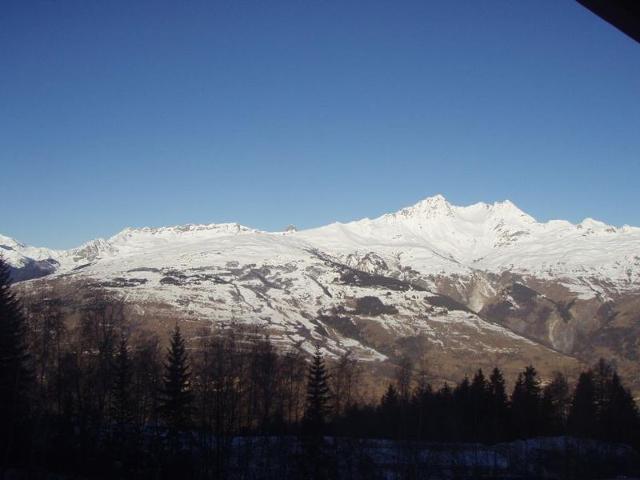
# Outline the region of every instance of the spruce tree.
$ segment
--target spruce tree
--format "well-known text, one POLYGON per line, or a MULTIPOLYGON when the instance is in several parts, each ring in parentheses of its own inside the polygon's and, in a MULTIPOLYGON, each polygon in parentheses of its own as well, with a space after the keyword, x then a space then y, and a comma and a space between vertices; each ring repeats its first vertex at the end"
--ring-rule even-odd
POLYGON ((307 381, 307 390, 306 405, 304 417, 304 428, 306 435, 303 442, 303 454, 301 459, 303 464, 303 477, 316 480, 332 478, 334 476, 329 474, 331 461, 327 453, 323 436, 329 410, 330 392, 328 385, 328 377, 320 347, 316 346, 315 353, 309 366, 307 381))
POLYGON ((489 415, 488 430, 489 440, 494 442, 504 438, 507 432, 508 406, 508 399, 506 391, 506 386, 504 377, 500 369, 495 367, 492 372, 489 379, 489 415))
POLYGON ((552 381, 544 387, 542 399, 542 421, 544 428, 544 433, 552 435, 557 435, 564 431, 571 401, 569 385, 565 376, 561 372, 556 372, 553 377, 552 381))
POLYGON ((474 376, 471 383, 469 391, 470 421, 469 429, 472 439, 478 440, 487 436, 487 425, 489 409, 489 386, 482 369, 479 369, 474 376))
POLYGON ((161 395, 160 412, 171 434, 175 434, 189 427, 191 418, 193 397, 190 382, 191 372, 184 340, 177 324, 171 338, 170 346, 168 350, 164 367, 163 385, 161 395))
POLYGON ((305 422, 309 433, 316 434, 321 434, 327 419, 330 392, 328 385, 328 377, 325 366, 323 357, 318 345, 316 351, 309 367, 308 375, 307 392, 305 415, 305 422))
POLYGON ((473 434, 473 409, 471 405, 471 383, 466 375, 463 380, 457 385, 453 392, 454 405, 456 410, 454 422, 455 428, 454 436, 459 440, 470 441, 473 434))
POLYGON ((624 387, 618 374, 614 371, 608 386, 607 401, 600 414, 601 431, 604 439, 612 441, 632 443, 638 440, 638 426, 639 428, 638 410, 634 400, 629 390, 624 387))
POLYGON ((493 370, 489 380, 489 389, 492 407, 495 413, 503 414, 506 410, 508 405, 508 399, 506 391, 506 386, 504 376, 499 368, 495 367, 493 370))
POLYGON ((571 434, 582 437, 594 436, 596 429, 598 412, 596 406, 596 398, 595 387, 593 377, 593 372, 590 370, 580 374, 578 382, 574 391, 571 407, 568 419, 568 429, 571 434))
POLYGON ((115 379, 113 387, 112 404, 112 414, 118 430, 123 431, 127 425, 133 421, 133 415, 132 394, 131 390, 132 384, 132 367, 129 355, 127 338, 123 334, 115 359, 115 379))
POLYGON ((439 413, 432 417, 434 421, 433 439, 448 441, 456 440, 458 414, 457 413, 456 403, 454 399, 454 392, 446 381, 435 395, 435 410, 439 413))
POLYGON ((380 405, 383 410, 394 410, 399 407, 400 399, 397 388, 393 384, 389 384, 387 389, 384 395, 382 396, 380 405))
POLYGON ((401 397, 397 389, 393 384, 389 384, 387 389, 381 399, 379 409, 381 433, 385 436, 388 436, 394 438, 398 436, 400 432, 400 423, 401 397))
POLYGON ((22 312, 20 302, 11 288, 9 266, 0 256, 0 432, 0 436, 2 460, 5 465, 9 457, 14 455, 20 443, 26 440, 25 436, 26 432, 25 423, 29 417, 30 393, 32 378, 30 366, 30 359, 26 339, 26 320, 22 312))
POLYGON ((537 372, 533 366, 527 366, 523 372, 519 374, 512 394, 511 401, 512 424, 516 435, 521 438, 530 438, 540 433, 541 401, 541 388, 540 383, 537 377, 537 372))

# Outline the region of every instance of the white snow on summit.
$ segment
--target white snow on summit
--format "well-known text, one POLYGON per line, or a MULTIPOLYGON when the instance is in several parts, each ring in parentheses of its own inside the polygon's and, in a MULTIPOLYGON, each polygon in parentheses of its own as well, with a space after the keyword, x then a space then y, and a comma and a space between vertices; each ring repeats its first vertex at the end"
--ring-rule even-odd
POLYGON ((40 260, 52 259, 60 263, 59 274, 91 262, 91 271, 99 274, 101 268, 124 261, 129 265, 161 259, 164 265, 193 263, 194 268, 213 255, 223 256, 228 261, 261 263, 281 257, 307 256, 309 250, 318 250, 357 266, 363 258, 373 262, 371 268, 387 268, 394 272, 408 267, 422 275, 466 275, 478 270, 500 273, 510 271, 542 278, 562 279, 568 287, 583 295, 593 295, 593 281, 606 281, 621 290, 640 288, 640 229, 628 226, 617 228, 589 218, 576 225, 562 220, 539 222, 509 201, 458 206, 452 205, 441 194, 425 199, 412 206, 372 219, 367 218, 347 223, 336 223, 308 230, 271 233, 256 230, 236 224, 189 225, 158 228, 125 229, 107 240, 97 239, 77 248, 64 251, 25 246, 8 237, 0 236, 0 249, 11 264, 19 268, 28 259, 40 260))

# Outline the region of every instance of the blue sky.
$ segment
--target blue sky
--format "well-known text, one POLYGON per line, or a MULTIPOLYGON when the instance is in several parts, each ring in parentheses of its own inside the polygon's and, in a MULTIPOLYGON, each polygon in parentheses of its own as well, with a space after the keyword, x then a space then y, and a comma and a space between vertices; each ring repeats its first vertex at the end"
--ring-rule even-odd
POLYGON ((538 219, 563 218, 578 222, 588 215, 618 225, 640 223, 640 46, 573 1, 331 1, 53 1, 4 1, 0 5, 0 165, 3 202, 0 232, 36 246, 71 247, 96 236, 110 236, 125 227, 232 221, 263 229, 279 229, 290 223, 306 227, 382 214, 440 192, 456 204, 509 199, 538 219))

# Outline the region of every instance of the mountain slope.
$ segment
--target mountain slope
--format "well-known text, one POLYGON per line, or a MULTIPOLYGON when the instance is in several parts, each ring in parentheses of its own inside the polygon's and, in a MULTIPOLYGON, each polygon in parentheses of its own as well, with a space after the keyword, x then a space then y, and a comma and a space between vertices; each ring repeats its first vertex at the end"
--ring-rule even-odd
POLYGON ((610 316, 624 309, 624 331, 635 331, 635 320, 628 307, 640 290, 640 229, 631 227, 616 228, 588 219, 577 225, 562 221, 540 223, 508 202, 457 207, 437 195, 394 213, 375 218, 299 231, 267 233, 236 224, 191 225, 159 228, 127 229, 106 240, 96 240, 68 251, 31 248, 0 236, 0 245, 20 280, 29 276, 29 265, 45 265, 32 276, 47 275, 19 285, 25 294, 36 298, 42 290, 73 284, 76 292, 100 288, 125 297, 140 315, 150 318, 180 317, 204 325, 254 325, 267 330, 276 342, 310 350, 320 341, 332 354, 351 349, 363 360, 393 360, 405 355, 437 365, 444 378, 455 378, 472 366, 498 364, 515 369, 530 361, 542 368, 574 368, 574 355, 587 362, 598 349, 586 347, 596 344, 631 370, 639 361, 629 344, 617 349, 611 338, 621 332, 612 328, 610 316))

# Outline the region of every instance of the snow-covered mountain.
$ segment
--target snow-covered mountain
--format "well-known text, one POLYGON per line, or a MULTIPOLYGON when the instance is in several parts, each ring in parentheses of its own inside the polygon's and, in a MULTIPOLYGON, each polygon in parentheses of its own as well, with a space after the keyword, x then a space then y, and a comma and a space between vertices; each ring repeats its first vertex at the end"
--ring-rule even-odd
MULTIPOLYGON (((158 228, 126 229, 107 240, 97 239, 67 251, 27 246, 0 234, 0 248, 8 262, 18 269, 32 261, 48 261, 55 265, 57 274, 67 272, 87 263, 112 261, 161 249, 168 262, 178 257, 181 248, 195 246, 206 254, 220 239, 237 238, 248 235, 252 238, 269 239, 268 243, 282 252, 301 248, 317 249, 356 264, 359 257, 377 258, 383 261, 377 268, 396 269, 407 267, 427 275, 471 274, 475 271, 500 273, 507 271, 565 282, 571 291, 586 297, 640 289, 640 228, 627 226, 617 228, 589 218, 578 224, 557 220, 544 223, 538 222, 509 201, 491 204, 479 203, 463 207, 450 205, 442 195, 436 195, 399 211, 373 219, 364 219, 348 223, 337 223, 309 230, 269 233, 234 224, 189 225, 158 228)), ((231 259, 241 261, 243 252, 235 252, 240 257, 231 259)))
POLYGON ((335 224, 299 233, 299 237, 331 252, 343 254, 375 252, 384 259, 428 275, 470 274, 474 271, 501 273, 507 271, 548 279, 556 279, 567 285, 570 290, 586 298, 599 294, 606 295, 640 288, 640 228, 626 226, 617 228, 592 219, 586 219, 577 225, 561 220, 540 223, 508 201, 491 204, 479 203, 465 207, 453 206, 440 195, 423 200, 415 205, 372 220, 366 219, 344 224, 335 224))
POLYGON ((368 360, 392 358, 402 354, 439 358, 451 368, 464 369, 465 360, 452 361, 452 352, 464 352, 464 358, 496 363, 498 358, 554 364, 573 361, 573 355, 586 360, 596 352, 618 356, 621 362, 635 365, 635 345, 622 347, 611 338, 635 333, 634 302, 640 292, 640 227, 616 228, 588 218, 577 225, 566 221, 539 222, 509 202, 454 207, 439 194, 399 211, 379 217, 300 231, 265 232, 234 224, 188 225, 175 227, 127 229, 106 240, 98 239, 67 251, 29 247, 0 235, 0 249, 13 268, 16 280, 35 279, 19 285, 26 292, 35 293, 53 285, 70 284, 83 288, 102 288, 122 296, 148 315, 179 314, 191 320, 223 326, 238 322, 266 327, 277 340, 309 350, 320 340, 331 353, 351 349, 368 360))

